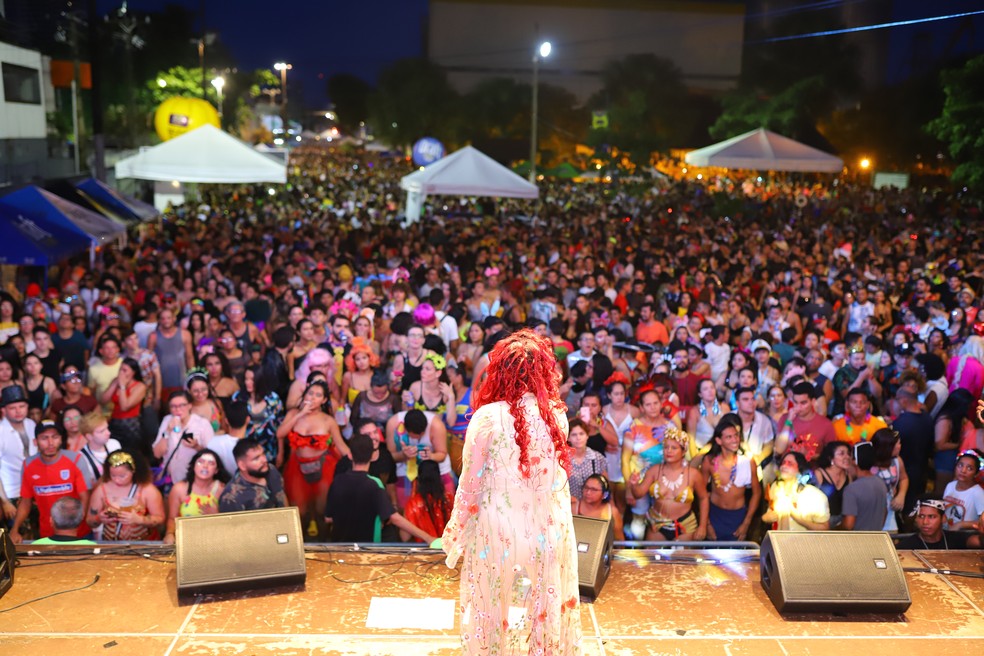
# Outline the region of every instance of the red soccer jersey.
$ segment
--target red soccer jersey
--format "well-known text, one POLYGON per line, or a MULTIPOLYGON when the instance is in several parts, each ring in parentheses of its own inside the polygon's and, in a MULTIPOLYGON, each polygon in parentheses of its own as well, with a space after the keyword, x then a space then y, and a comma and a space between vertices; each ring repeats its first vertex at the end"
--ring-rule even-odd
MULTIPOLYGON (((52 505, 59 499, 66 496, 81 498, 81 492, 88 490, 83 475, 74 462, 70 453, 63 450, 54 464, 45 464, 39 455, 32 456, 24 464, 21 493, 23 497, 34 499, 39 511, 39 530, 41 537, 50 537, 54 532, 49 518, 52 505)), ((87 524, 83 521, 79 527, 79 538, 89 533, 87 524)))

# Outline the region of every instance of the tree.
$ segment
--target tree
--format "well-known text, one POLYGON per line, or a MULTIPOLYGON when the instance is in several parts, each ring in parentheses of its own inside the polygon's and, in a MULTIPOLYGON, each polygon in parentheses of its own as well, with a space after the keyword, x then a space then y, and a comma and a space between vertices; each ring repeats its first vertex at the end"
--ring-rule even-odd
POLYGON ((528 84, 523 84, 511 78, 496 77, 483 80, 465 95, 463 106, 468 108, 468 127, 475 134, 466 136, 481 136, 493 139, 530 139, 530 107, 532 100, 532 90, 528 84))
POLYGON ((368 100, 372 90, 369 84, 357 76, 342 73, 333 75, 327 80, 326 87, 327 93, 334 107, 338 122, 344 133, 356 133, 360 123, 366 121, 369 115, 368 108, 368 100))
POLYGON ((813 128, 819 117, 815 111, 822 105, 822 99, 827 93, 826 85, 819 75, 801 81, 770 97, 763 97, 751 91, 737 91, 726 96, 722 101, 722 113, 709 129, 710 135, 717 139, 725 139, 762 127, 794 139, 803 139, 813 128))
POLYGON ((680 139, 690 131, 690 118, 688 114, 689 94, 683 83, 681 71, 669 60, 650 54, 636 54, 608 63, 602 71, 603 88, 590 99, 589 106, 594 109, 606 109, 609 117, 609 129, 592 130, 588 140, 594 145, 608 144, 630 152, 635 161, 647 162, 652 152, 667 149, 678 144, 680 139))
POLYGON ((975 189, 984 189, 984 114, 981 110, 984 105, 984 54, 968 61, 962 68, 942 72, 940 76, 945 97, 941 115, 926 125, 928 132, 947 144, 948 151, 957 164, 952 177, 954 181, 975 189))
POLYGON ((371 95, 369 101, 369 122, 376 135, 395 146, 408 146, 423 136, 432 136, 443 141, 453 141, 456 134, 455 111, 459 97, 448 81, 445 71, 437 65, 424 59, 412 58, 397 61, 380 73, 376 92, 371 95))

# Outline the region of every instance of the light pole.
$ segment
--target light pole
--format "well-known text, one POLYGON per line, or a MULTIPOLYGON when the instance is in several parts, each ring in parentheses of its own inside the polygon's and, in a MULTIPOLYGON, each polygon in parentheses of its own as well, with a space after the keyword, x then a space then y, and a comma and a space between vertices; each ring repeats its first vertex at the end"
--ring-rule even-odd
POLYGON ((281 113, 284 140, 288 135, 287 110, 287 71, 293 69, 291 64, 283 62, 278 62, 274 64, 274 69, 279 71, 281 75, 281 113))
POLYGON ((544 59, 549 56, 552 47, 550 42, 542 42, 533 54, 533 61, 532 102, 531 125, 530 164, 529 181, 534 184, 536 180, 536 161, 538 145, 537 140, 538 106, 538 71, 540 59, 544 59))
POLYGON ((221 76, 217 76, 211 80, 211 83, 216 90, 218 97, 218 101, 217 105, 220 124, 220 130, 222 125, 223 111, 223 90, 225 82, 224 78, 221 76))

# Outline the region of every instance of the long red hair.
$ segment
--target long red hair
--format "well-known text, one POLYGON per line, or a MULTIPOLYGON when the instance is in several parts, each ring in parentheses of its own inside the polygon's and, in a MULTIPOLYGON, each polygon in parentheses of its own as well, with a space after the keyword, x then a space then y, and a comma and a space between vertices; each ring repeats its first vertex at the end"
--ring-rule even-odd
POLYGON ((571 452, 567 442, 567 436, 558 424, 554 412, 558 410, 565 412, 567 407, 560 399, 554 354, 551 343, 530 329, 522 329, 498 342, 489 355, 489 364, 486 370, 487 377, 478 392, 474 404, 475 410, 489 403, 503 401, 508 404, 510 413, 514 420, 515 439, 520 451, 520 472, 527 479, 531 474, 531 467, 528 454, 530 435, 521 400, 526 393, 536 396, 540 415, 548 428, 559 464, 570 474, 571 462, 571 452))

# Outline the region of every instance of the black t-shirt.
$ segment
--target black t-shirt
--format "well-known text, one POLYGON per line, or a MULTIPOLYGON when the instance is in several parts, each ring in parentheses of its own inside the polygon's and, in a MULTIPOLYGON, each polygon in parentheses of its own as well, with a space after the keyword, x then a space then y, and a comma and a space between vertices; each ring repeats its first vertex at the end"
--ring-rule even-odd
POLYGON ((927 542, 922 539, 918 533, 906 537, 900 540, 897 545, 897 549, 908 550, 921 550, 968 549, 968 539, 975 534, 968 532, 943 530, 943 538, 936 542, 927 542))
MULTIPOLYGON (((391 453, 386 449, 385 445, 381 445, 378 458, 370 463, 369 470, 369 474, 379 479, 384 485, 396 483, 396 466, 391 453)), ((348 455, 339 460, 336 466, 335 473, 337 475, 341 473, 352 471, 352 462, 348 455)))
POLYGON ((925 490, 928 461, 934 450, 934 421, 928 413, 920 413, 902 412, 892 423, 892 429, 898 432, 900 440, 900 456, 905 466, 908 477, 910 481, 909 491, 914 494, 922 494, 925 490))
POLYGON ((338 474, 337 471, 327 497, 325 516, 333 520, 331 541, 336 542, 373 542, 377 520, 385 524, 395 511, 385 491, 378 482, 363 471, 350 471, 338 474))

